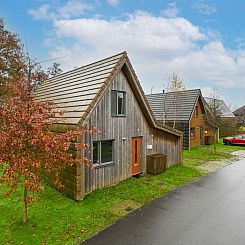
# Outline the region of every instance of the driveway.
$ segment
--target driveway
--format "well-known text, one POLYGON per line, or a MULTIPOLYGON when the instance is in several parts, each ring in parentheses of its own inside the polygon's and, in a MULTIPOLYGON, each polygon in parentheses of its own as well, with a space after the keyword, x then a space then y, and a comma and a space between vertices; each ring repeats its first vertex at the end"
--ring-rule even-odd
POLYGON ((208 245, 245 245, 245 157, 239 161, 201 179, 181 187, 161 198, 135 211, 89 240, 85 241, 82 245, 208 245))

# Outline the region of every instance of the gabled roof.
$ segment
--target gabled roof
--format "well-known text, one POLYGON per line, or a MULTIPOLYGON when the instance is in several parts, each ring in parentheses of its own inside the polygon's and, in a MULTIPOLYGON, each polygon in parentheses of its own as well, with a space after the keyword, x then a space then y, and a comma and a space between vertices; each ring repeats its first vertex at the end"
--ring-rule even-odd
POLYGON ((150 126, 178 136, 183 135, 180 131, 172 129, 166 126, 161 127, 157 124, 153 114, 147 101, 142 88, 139 82, 132 66, 126 52, 124 52, 113 56, 59 75, 47 80, 39 87, 35 93, 36 98, 39 100, 50 100, 54 102, 55 108, 53 109, 64 111, 64 115, 65 121, 60 121, 60 123, 80 125, 80 126, 84 126, 92 111, 99 102, 107 88, 108 88, 120 70, 123 71, 132 89, 144 115, 150 126))
POLYGON ((176 121, 186 121, 190 120, 192 114, 197 101, 201 93, 200 89, 196 89, 192 90, 188 90, 176 92, 159 93, 155 94, 150 94, 146 96, 148 101, 155 116, 157 121, 163 121, 164 118, 167 121, 172 121, 175 117, 176 121))
POLYGON ((233 113, 236 114, 240 113, 245 111, 245 105, 235 110, 233 113))
MULTIPOLYGON (((221 117, 225 117, 229 118, 231 117, 235 117, 231 110, 230 109, 223 100, 219 99, 215 99, 216 103, 217 103, 217 107, 221 114, 221 117)), ((204 97, 204 98, 209 105, 212 104, 214 99, 212 98, 204 97)))

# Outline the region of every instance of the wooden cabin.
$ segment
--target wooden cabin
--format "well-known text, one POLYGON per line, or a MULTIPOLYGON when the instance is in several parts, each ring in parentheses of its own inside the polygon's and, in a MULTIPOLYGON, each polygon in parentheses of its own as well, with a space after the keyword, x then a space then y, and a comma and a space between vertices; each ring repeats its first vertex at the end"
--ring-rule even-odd
POLYGON ((202 145, 207 144, 211 144, 214 140, 215 130, 217 130, 208 119, 206 110, 204 104, 204 100, 201 93, 201 89, 196 89, 192 90, 188 90, 176 92, 172 92, 152 94, 147 95, 147 99, 151 107, 154 114, 159 125, 168 125, 169 127, 173 127, 183 132, 183 149, 189 149, 193 147, 202 145))
POLYGON ((65 121, 60 119, 56 126, 58 132, 64 129, 75 127, 88 128, 90 129, 94 127, 100 130, 96 135, 86 134, 81 141, 90 145, 90 149, 79 153, 80 158, 87 157, 91 159, 93 165, 93 169, 82 163, 64 171, 62 175, 62 181, 64 185, 64 190, 68 195, 77 200, 81 199, 88 193, 94 190, 107 186, 112 185, 138 174, 146 172, 146 158, 147 154, 156 153, 162 153, 167 155, 167 165, 170 166, 182 162, 182 133, 165 126, 158 125, 147 101, 139 81, 131 64, 126 52, 119 54, 62 74, 46 81, 40 86, 36 93, 36 98, 40 100, 51 100, 55 103, 55 107, 64 111, 65 121))

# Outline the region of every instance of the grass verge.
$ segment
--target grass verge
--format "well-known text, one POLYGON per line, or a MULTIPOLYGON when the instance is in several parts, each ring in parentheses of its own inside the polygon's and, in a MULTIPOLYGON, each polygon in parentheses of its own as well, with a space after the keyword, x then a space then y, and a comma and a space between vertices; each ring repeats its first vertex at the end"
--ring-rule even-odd
POLYGON ((45 191, 41 193, 41 197, 40 201, 30 207, 30 220, 28 224, 22 223, 22 191, 18 190, 10 197, 6 198, 0 192, 0 211, 1 215, 0 224, 0 244, 74 244, 88 238, 124 216, 129 212, 167 193, 177 187, 203 176, 205 173, 196 168, 207 161, 214 160, 220 160, 223 158, 230 157, 230 153, 235 150, 244 149, 244 147, 225 146, 221 144, 217 144, 217 154, 212 154, 212 146, 198 147, 184 153, 185 160, 183 164, 171 167, 165 172, 156 176, 146 175, 141 178, 131 178, 121 182, 117 185, 101 189, 93 192, 86 196, 84 200, 80 202, 75 202, 65 197, 45 184, 45 191))

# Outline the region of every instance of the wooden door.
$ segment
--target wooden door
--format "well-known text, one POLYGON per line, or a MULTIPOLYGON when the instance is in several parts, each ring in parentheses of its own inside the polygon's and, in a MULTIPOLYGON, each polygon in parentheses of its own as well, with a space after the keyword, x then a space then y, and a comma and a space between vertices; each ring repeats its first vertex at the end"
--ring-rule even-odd
POLYGON ((132 138, 132 175, 135 175, 141 173, 141 138, 139 137, 134 137, 136 138, 132 138))

